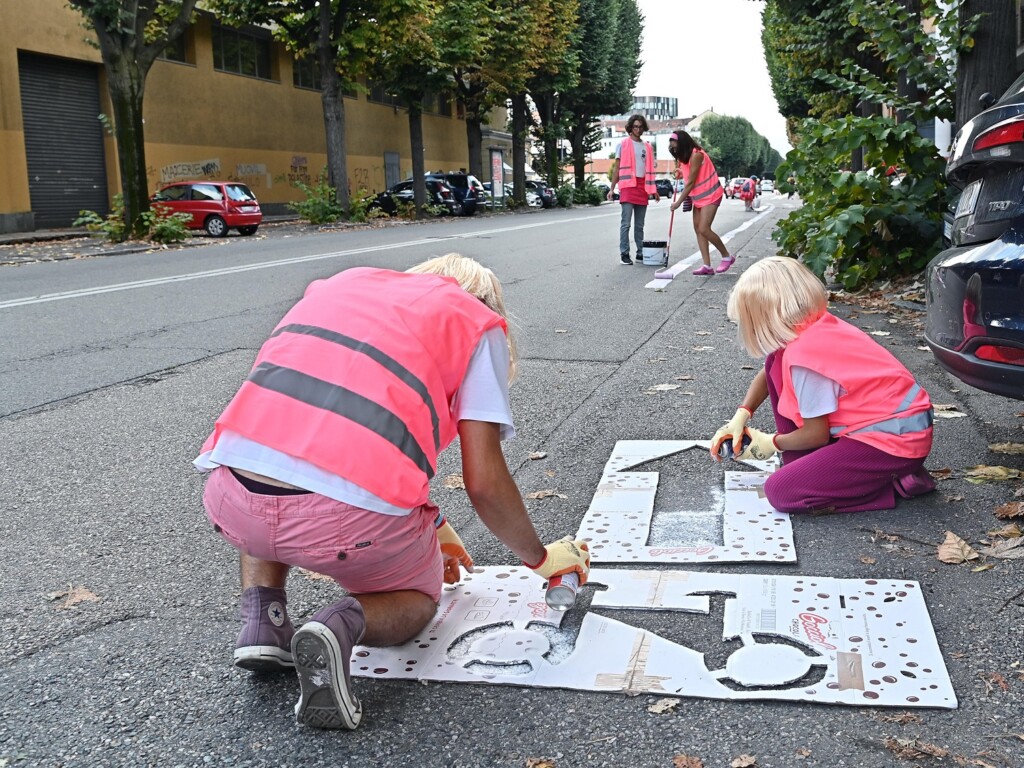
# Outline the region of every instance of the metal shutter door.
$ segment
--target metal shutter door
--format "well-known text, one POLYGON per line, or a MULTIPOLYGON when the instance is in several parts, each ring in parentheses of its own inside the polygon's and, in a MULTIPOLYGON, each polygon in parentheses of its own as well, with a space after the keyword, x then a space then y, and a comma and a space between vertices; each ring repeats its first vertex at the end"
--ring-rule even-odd
POLYGON ((19 74, 31 204, 37 228, 70 226, 84 208, 104 215, 109 212, 102 126, 98 119, 100 112, 98 66, 88 63, 18 52, 19 74))

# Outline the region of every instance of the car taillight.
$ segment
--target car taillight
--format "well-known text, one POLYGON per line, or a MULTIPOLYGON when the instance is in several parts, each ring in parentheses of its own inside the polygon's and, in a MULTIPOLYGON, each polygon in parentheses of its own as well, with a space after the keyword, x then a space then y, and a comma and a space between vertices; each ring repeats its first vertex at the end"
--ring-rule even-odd
POLYGON ((1000 345, 988 344, 983 344, 976 349, 974 353, 977 357, 989 361, 1014 365, 1019 366, 1024 366, 1024 349, 1000 345))
POLYGON ((447 189, 441 189, 440 194, 441 198, 445 200, 451 199, 452 193, 447 189))
POLYGON ((1017 120, 1012 122, 997 126, 979 136, 973 144, 973 151, 977 151, 990 148, 1024 141, 1024 120, 1017 120))

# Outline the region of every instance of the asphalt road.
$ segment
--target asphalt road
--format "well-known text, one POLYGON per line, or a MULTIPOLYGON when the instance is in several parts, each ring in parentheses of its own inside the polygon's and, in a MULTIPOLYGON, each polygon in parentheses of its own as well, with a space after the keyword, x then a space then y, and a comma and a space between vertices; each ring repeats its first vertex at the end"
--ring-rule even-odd
MULTIPOLYGON (((938 562, 934 550, 948 529, 975 543, 1001 524, 991 512, 1018 488, 1008 483, 970 484, 962 477, 965 466, 996 463, 1024 471, 1024 457, 993 454, 987 444, 1023 441, 1020 403, 977 392, 944 374, 921 347, 915 303, 891 303, 878 313, 845 304, 835 308, 860 326, 892 334, 881 339, 918 377, 936 403, 956 405, 965 418, 939 419, 929 468, 954 470, 935 493, 886 512, 795 518, 798 564, 718 566, 714 571, 920 580, 960 705, 956 710, 908 710, 686 699, 670 714, 649 713, 653 697, 511 687, 356 680, 366 715, 358 732, 316 732, 293 725, 294 677, 254 677, 230 666, 237 625, 237 566, 232 552, 210 529, 201 507, 202 477, 189 466, 218 413, 243 379, 262 340, 310 281, 353 266, 406 267, 432 255, 458 250, 491 265, 502 279, 520 345, 522 373, 512 392, 519 436, 505 448, 522 491, 555 488, 565 496, 527 502, 537 528, 546 541, 576 531, 614 444, 619 439, 705 439, 732 413, 757 365, 740 350, 723 308, 738 271, 772 251, 771 226, 795 202, 776 196, 774 207, 732 239, 739 260, 731 273, 698 279, 686 270, 662 292, 644 288, 654 269, 617 263, 618 205, 310 234, 285 227, 190 248, 0 268, 0 492, 5 553, 0 569, 0 766, 526 766, 531 758, 548 758, 557 766, 672 766, 675 755, 699 757, 707 768, 725 767, 745 753, 760 767, 910 765, 898 741, 936 746, 949 752, 915 761, 925 765, 1024 766, 1021 600, 1021 563, 1004 559, 985 572, 938 562), (98 598, 76 602, 53 595, 76 587, 98 598), (681 382, 684 388, 649 394, 652 385, 681 382), (543 461, 529 461, 532 450, 549 454, 543 461)), ((478 522, 463 492, 442 488, 443 478, 460 470, 455 447, 442 457, 435 494, 479 564, 510 564, 514 559, 478 522)), ((710 669, 724 659, 720 624, 689 615, 631 612, 624 620, 705 652, 710 669)), ((291 575, 289 611, 299 623, 339 594, 333 583, 291 575)), ((650 467, 690 478, 696 493, 722 481, 721 467, 691 455, 650 467)), ((734 231, 753 217, 731 200, 719 213, 718 232, 734 231)), ((677 219, 672 261, 696 250, 688 217, 677 219)), ((668 206, 649 213, 647 237, 661 239, 668 231, 668 206)))

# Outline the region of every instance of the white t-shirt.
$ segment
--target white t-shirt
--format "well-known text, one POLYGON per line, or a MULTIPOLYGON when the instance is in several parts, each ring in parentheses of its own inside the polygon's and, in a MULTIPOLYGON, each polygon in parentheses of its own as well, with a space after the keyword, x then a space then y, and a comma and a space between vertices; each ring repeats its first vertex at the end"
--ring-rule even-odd
MULTIPOLYGON (((212 451, 201 454, 193 463, 201 471, 210 471, 222 465, 249 471, 359 507, 384 514, 407 515, 412 511, 391 504, 353 483, 310 463, 257 443, 229 430, 224 430, 212 451)), ((483 421, 501 425, 500 439, 505 440, 515 436, 508 391, 509 354, 506 336, 502 328, 496 327, 486 332, 481 338, 469 362, 462 385, 456 393, 452 405, 452 419, 483 421)))
POLYGON ((793 365, 791 369, 791 376, 799 413, 803 419, 813 418, 833 413, 837 410, 839 397, 847 393, 839 383, 829 378, 807 368, 793 365))

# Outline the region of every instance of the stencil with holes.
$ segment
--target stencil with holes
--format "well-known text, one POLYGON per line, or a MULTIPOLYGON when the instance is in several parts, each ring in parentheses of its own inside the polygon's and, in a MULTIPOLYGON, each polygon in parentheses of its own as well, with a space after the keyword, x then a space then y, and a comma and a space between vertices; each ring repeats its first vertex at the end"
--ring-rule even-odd
MULTIPOLYGON (((660 472, 629 471, 644 463, 692 450, 708 451, 709 441, 618 441, 605 467, 600 483, 575 538, 588 542, 595 563, 795 562, 796 558, 790 516, 772 508, 763 494, 764 481, 777 465, 774 461, 765 462, 755 461, 743 462, 758 471, 725 471, 724 493, 716 487, 715 508, 706 510, 681 510, 661 513, 660 527, 654 513, 660 472)), ((704 477, 693 478, 694 483, 702 482, 704 477)))
POLYGON ((564 688, 620 693, 727 699, 770 699, 864 706, 956 708, 957 703, 917 582, 665 571, 593 569, 586 591, 594 589, 591 607, 611 612, 621 609, 708 614, 708 621, 720 621, 722 641, 739 641, 720 667, 709 670, 703 653, 615 619, 589 611, 581 618, 547 609, 543 596, 543 582, 524 567, 487 567, 467 576, 463 584, 445 588, 436 619, 420 636, 398 648, 354 648, 351 671, 355 676, 564 688), (721 620, 709 617, 710 595, 724 597, 725 610, 721 620))

